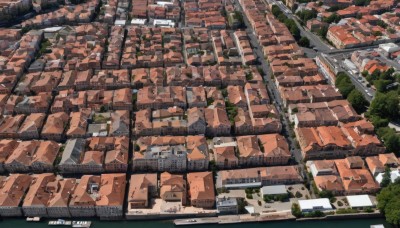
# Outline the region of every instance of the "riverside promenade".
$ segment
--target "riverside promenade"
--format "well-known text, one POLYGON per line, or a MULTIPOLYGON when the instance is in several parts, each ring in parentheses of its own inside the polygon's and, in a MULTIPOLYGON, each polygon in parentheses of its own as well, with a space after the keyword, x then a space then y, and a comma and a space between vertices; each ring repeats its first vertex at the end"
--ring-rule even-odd
POLYGON ((215 217, 194 218, 184 219, 178 219, 174 220, 174 224, 178 226, 183 225, 189 225, 212 224, 227 224, 244 223, 265 222, 270 221, 293 220, 297 219, 292 215, 290 211, 281 211, 279 212, 275 212, 256 215, 251 215, 247 214, 243 215, 226 215, 215 217))

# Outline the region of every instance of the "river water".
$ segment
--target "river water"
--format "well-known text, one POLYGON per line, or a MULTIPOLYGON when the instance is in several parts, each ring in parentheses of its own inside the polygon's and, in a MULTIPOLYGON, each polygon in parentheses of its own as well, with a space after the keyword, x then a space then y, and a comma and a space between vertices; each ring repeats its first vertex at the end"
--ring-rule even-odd
MULTIPOLYGON (((331 220, 327 221, 305 221, 301 222, 291 221, 283 221, 260 223, 237 224, 223 225, 195 225, 194 228, 242 228, 246 226, 253 228, 329 228, 368 228, 372 225, 377 224, 384 224, 386 228, 390 228, 391 226, 385 223, 384 219, 352 219, 350 220, 341 220, 335 221, 331 220)), ((92 224, 91 228, 178 228, 170 221, 102 221, 94 220, 92 224)), ((27 227, 32 228, 67 227, 69 226, 48 226, 46 221, 36 223, 34 222, 27 222, 23 219, 5 219, 0 222, 0 228, 18 228, 27 227)), ((189 226, 184 226, 181 228, 186 228, 189 226)))

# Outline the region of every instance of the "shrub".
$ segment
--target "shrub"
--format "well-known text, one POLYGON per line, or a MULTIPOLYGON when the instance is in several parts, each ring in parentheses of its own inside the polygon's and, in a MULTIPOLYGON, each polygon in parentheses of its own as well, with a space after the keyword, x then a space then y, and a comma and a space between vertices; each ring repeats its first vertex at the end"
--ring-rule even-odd
POLYGON ((295 193, 296 198, 300 198, 304 196, 298 191, 295 193))
POLYGON ((359 213, 359 211, 355 209, 347 208, 341 208, 336 210, 336 214, 346 214, 359 213))

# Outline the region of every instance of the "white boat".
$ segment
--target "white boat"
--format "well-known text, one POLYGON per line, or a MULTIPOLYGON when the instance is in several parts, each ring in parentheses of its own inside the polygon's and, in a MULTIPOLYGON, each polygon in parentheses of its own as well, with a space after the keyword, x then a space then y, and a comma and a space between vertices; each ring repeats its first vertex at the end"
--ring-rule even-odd
POLYGON ((27 217, 26 220, 28 222, 39 222, 41 218, 39 217, 27 217))
POLYGON ((71 221, 67 221, 62 219, 59 219, 54 221, 50 221, 49 220, 48 225, 62 225, 71 226, 72 222, 71 221))
POLYGON ((91 225, 91 221, 73 221, 72 223, 72 227, 79 228, 89 228, 91 225))

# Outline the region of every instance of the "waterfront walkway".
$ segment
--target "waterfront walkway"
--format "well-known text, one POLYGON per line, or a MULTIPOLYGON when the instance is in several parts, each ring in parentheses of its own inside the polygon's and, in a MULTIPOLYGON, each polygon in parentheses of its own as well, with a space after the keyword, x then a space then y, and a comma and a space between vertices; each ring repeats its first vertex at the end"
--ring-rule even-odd
POLYGON ((196 218, 186 219, 178 219, 174 220, 174 225, 189 225, 212 224, 227 224, 240 223, 263 222, 271 221, 288 220, 294 220, 295 218, 290 211, 282 211, 278 212, 267 213, 258 215, 251 215, 247 214, 243 215, 227 215, 215 217, 196 218))

